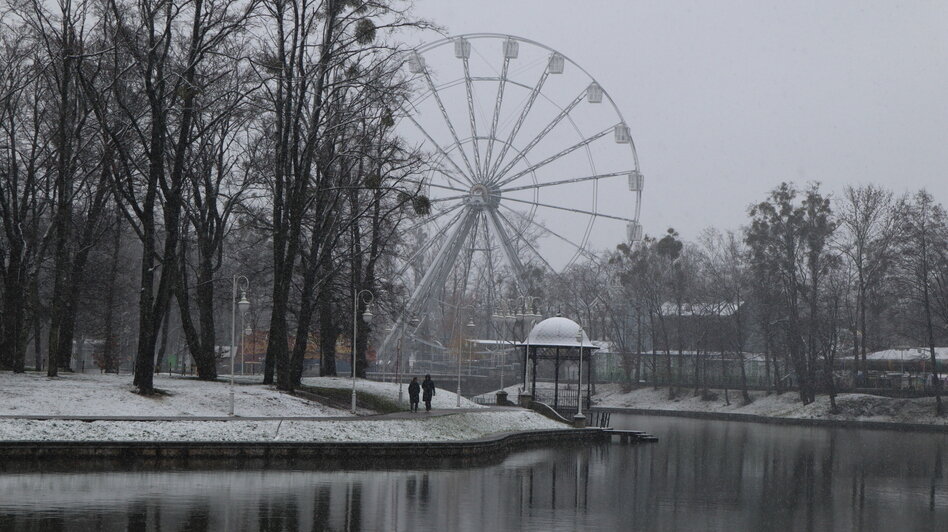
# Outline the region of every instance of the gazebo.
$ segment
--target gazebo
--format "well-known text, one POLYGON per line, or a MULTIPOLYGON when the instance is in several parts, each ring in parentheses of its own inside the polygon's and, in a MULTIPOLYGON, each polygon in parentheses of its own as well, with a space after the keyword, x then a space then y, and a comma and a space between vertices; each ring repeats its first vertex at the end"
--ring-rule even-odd
POLYGON ((524 390, 529 389, 532 400, 547 403, 555 410, 564 415, 581 414, 582 378, 586 379, 585 406, 589 405, 592 376, 591 356, 598 347, 591 342, 578 323, 561 316, 555 316, 542 321, 534 326, 523 345, 523 367, 522 378, 524 390), (553 389, 552 394, 537 390, 537 377, 541 372, 546 379, 552 377, 553 389), (562 370, 567 369, 565 379, 567 390, 560 390, 562 370), (575 392, 569 388, 574 382, 576 386, 575 392), (575 377, 570 369, 577 369, 575 377), (548 366, 552 361, 552 369, 548 366))

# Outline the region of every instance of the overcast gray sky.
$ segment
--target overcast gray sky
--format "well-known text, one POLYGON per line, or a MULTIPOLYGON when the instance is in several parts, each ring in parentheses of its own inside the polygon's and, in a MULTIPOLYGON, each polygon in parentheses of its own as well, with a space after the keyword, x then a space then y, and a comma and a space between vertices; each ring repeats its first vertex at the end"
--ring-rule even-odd
MULTIPOLYGON (((691 240, 705 227, 736 228, 745 222, 747 205, 760 200, 780 181, 821 181, 828 192, 839 192, 846 184, 878 183, 900 192, 926 187, 943 203, 948 201, 948 30, 948 1, 806 1, 784 2, 738 1, 416 0, 415 14, 446 26, 450 34, 495 31, 537 40, 565 54, 589 71, 612 95, 629 123, 647 181, 641 219, 647 234, 659 234, 671 225, 691 240)), ((432 34, 418 37, 418 42, 437 39, 432 34)))

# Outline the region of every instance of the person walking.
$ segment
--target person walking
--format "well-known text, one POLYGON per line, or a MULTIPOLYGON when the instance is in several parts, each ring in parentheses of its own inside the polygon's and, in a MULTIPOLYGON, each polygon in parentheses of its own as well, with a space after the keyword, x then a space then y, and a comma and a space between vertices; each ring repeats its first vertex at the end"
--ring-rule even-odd
POLYGON ((433 397, 436 393, 435 389, 435 385, 431 379, 430 374, 427 374, 425 378, 421 385, 423 392, 423 400, 426 406, 426 412, 431 411, 431 401, 433 397))
POLYGON ((410 400, 410 412, 417 412, 419 403, 420 387, 417 377, 413 377, 411 382, 408 388, 408 392, 410 400))

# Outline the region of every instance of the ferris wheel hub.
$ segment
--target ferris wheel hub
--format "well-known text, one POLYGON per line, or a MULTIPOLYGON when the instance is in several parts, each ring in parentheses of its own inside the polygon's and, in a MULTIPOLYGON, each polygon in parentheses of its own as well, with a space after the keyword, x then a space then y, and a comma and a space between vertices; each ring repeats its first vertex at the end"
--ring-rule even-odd
POLYGON ((495 207, 499 204, 500 194, 498 190, 483 183, 475 183, 470 189, 466 202, 470 205, 476 208, 495 207))

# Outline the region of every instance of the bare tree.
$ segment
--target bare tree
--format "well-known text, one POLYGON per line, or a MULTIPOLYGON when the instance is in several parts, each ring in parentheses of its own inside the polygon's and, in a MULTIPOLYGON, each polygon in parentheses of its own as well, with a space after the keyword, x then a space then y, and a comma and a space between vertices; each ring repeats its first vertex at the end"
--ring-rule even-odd
MULTIPOLYGON (((894 259, 893 254, 897 233, 897 226, 893 210, 892 192, 872 185, 857 187, 847 187, 837 208, 840 227, 837 245, 853 267, 855 284, 856 330, 853 336, 854 350, 860 357, 862 371, 866 369, 867 346, 874 342, 875 332, 871 328, 867 317, 870 297, 884 280, 894 259)), ((853 372, 860 366, 854 358, 853 372)))
POLYGON ((941 397, 942 383, 939 377, 935 346, 934 313, 936 277, 948 257, 948 222, 944 208, 925 190, 921 190, 911 197, 900 201, 897 208, 900 222, 899 259, 902 272, 900 278, 915 309, 919 311, 921 323, 915 336, 929 348, 932 370, 932 381, 936 399, 936 412, 940 416, 945 413, 941 397))
POLYGON ((711 295, 714 301, 723 304, 722 313, 730 324, 726 329, 726 337, 731 351, 737 359, 739 364, 742 399, 745 405, 752 401, 748 391, 745 358, 748 320, 747 313, 747 304, 751 287, 750 273, 745 260, 747 252, 738 236, 732 232, 722 233, 713 229, 703 235, 703 247, 706 259, 704 271, 709 283, 711 295))
POLYGON ((0 322, 0 367, 10 368, 15 372, 23 372, 25 368, 26 342, 29 333, 27 325, 31 299, 36 302, 32 312, 38 312, 38 274, 49 240, 47 195, 49 183, 46 169, 49 162, 49 142, 45 127, 50 112, 45 102, 47 95, 42 84, 36 83, 41 74, 42 62, 35 54, 35 36, 27 25, 20 22, 0 19, 0 139, 0 216, 3 222, 3 233, 0 242, 0 257, 2 264, 2 318, 0 322), (35 287, 34 295, 29 294, 30 287, 35 287))

